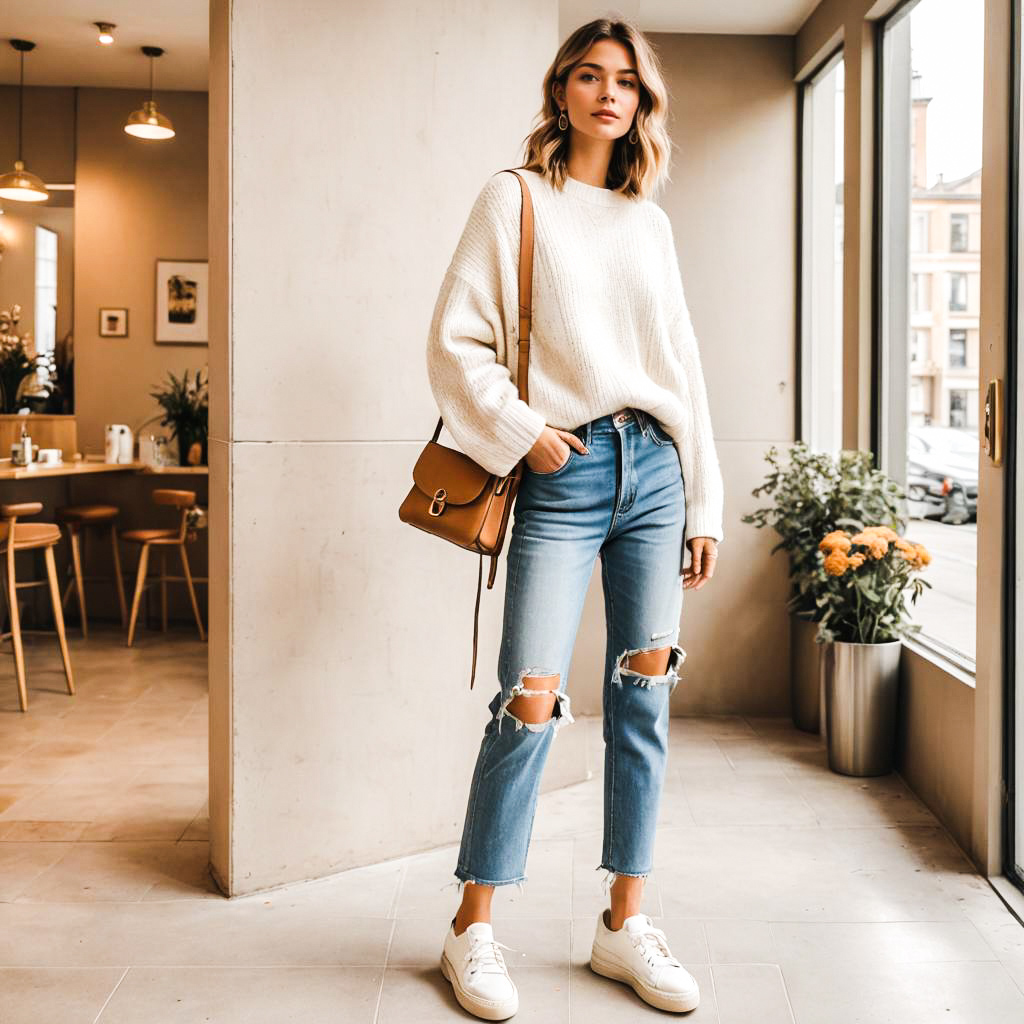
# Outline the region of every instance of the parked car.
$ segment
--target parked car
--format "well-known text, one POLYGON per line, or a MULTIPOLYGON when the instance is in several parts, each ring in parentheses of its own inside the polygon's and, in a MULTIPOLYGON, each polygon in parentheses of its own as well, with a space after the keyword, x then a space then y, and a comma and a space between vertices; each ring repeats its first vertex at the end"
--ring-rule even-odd
POLYGON ((909 428, 908 437, 907 466, 907 493, 909 501, 916 504, 923 518, 938 519, 942 522, 957 525, 976 519, 978 479, 979 441, 977 432, 958 428, 930 425, 909 428))

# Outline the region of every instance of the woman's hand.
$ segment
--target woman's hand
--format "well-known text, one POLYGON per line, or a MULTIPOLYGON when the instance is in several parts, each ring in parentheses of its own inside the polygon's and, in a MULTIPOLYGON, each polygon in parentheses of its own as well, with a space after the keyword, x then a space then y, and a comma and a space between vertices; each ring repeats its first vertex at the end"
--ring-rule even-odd
POLYGON ((691 558, 690 566, 684 569, 682 574, 684 589, 692 587, 699 589, 713 577, 717 556, 717 543, 712 537, 693 537, 686 543, 690 546, 691 558))
POLYGON ((569 457, 569 447, 583 454, 590 454, 584 442, 572 432, 546 426, 526 457, 527 466, 536 473, 552 473, 563 466, 569 457))

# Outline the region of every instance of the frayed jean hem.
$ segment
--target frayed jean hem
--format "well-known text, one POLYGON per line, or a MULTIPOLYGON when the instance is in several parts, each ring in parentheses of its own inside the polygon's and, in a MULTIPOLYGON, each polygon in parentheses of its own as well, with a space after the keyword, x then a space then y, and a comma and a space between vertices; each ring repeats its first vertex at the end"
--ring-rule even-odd
POLYGON ((517 878, 502 880, 492 880, 480 878, 457 866, 454 873, 458 882, 451 882, 442 888, 446 888, 457 884, 460 895, 466 883, 470 882, 474 884, 497 887, 507 885, 517 885, 521 894, 525 892, 524 887, 527 878, 525 874, 517 878))

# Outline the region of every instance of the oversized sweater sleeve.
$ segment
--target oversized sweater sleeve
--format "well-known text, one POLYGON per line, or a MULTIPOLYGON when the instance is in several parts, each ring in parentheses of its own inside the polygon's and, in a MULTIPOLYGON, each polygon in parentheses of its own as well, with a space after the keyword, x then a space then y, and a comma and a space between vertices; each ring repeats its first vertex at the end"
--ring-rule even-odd
POLYGON ((686 510, 684 540, 696 537, 710 537, 721 543, 724 537, 723 522, 724 489, 721 471, 714 440, 706 386, 696 337, 686 299, 670 220, 665 213, 663 220, 666 248, 665 259, 670 341, 683 373, 684 393, 680 396, 689 411, 688 427, 684 438, 677 443, 683 475, 686 510))
POLYGON ((519 210, 521 202, 519 184, 511 174, 496 174, 487 182, 476 199, 437 298, 428 335, 426 351, 428 376, 443 422, 461 449, 489 472, 507 475, 532 447, 547 424, 543 416, 520 399, 509 365, 508 354, 517 352, 516 328, 505 328, 514 318, 518 305, 519 210))

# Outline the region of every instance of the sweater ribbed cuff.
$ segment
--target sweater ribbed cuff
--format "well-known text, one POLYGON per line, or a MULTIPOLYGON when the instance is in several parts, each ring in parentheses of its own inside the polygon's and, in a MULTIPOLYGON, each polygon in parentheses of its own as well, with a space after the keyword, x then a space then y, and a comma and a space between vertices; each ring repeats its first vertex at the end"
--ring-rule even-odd
POLYGON ((530 451, 547 425, 544 417, 521 399, 510 403, 503 411, 498 427, 500 448, 496 453, 496 464, 493 471, 498 475, 504 476, 511 472, 519 461, 530 451))
POLYGON ((722 517, 697 506, 692 506, 687 502, 684 535, 684 543, 695 537, 710 537, 721 543, 724 537, 722 517))

